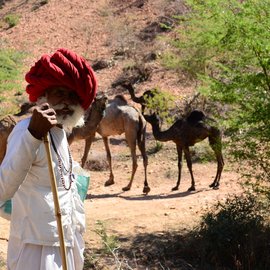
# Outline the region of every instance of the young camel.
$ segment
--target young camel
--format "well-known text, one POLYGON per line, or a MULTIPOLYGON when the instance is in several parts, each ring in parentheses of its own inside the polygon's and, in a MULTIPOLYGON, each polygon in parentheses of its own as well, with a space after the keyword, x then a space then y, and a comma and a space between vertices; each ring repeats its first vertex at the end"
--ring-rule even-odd
POLYGON ((195 191, 195 182, 192 170, 192 165, 189 147, 207 138, 209 139, 209 143, 215 154, 217 161, 217 171, 216 176, 213 182, 210 186, 215 189, 218 188, 220 179, 224 164, 222 153, 221 134, 219 130, 214 124, 214 120, 208 118, 200 111, 194 109, 186 119, 180 119, 175 122, 169 129, 165 131, 161 131, 160 128, 159 118, 155 114, 149 115, 145 115, 146 121, 150 123, 152 127, 153 133, 156 140, 165 142, 166 141, 172 141, 176 144, 178 156, 178 179, 175 187, 171 189, 174 191, 177 190, 180 184, 181 177, 182 161, 182 153, 184 152, 185 157, 187 164, 191 177, 191 186, 188 191, 195 191), (213 121, 213 125, 209 124, 213 121))
MULTIPOLYGON (((109 146, 108 137, 125 133, 126 140, 131 152, 132 160, 132 172, 130 181, 127 186, 122 189, 124 191, 130 190, 138 166, 136 152, 136 140, 143 159, 145 178, 143 192, 147 194, 150 190, 147 180, 147 171, 148 159, 146 153, 145 143, 146 129, 146 121, 140 112, 132 106, 129 106, 123 96, 119 95, 110 101, 105 110, 105 115, 99 124, 96 132, 101 135, 105 146, 108 161, 110 169, 110 174, 109 179, 105 183, 105 187, 114 184, 114 175, 112 169, 112 160, 109 146)), ((85 139, 85 144, 84 153, 82 159, 82 167, 85 164, 94 136, 85 136, 86 127, 81 134, 79 131, 80 129, 77 130, 77 134, 72 134, 73 139, 85 139)))

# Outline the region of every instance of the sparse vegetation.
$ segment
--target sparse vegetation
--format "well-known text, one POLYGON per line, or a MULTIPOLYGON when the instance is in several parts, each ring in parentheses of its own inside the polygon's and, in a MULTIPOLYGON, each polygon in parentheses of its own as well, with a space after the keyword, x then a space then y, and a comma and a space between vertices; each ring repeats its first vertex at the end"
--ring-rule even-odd
POLYGON ((9 14, 5 16, 4 19, 5 23, 7 23, 9 28, 11 28, 15 26, 19 23, 19 16, 16 14, 9 14))
POLYGON ((10 94, 12 91, 20 89, 21 85, 22 77, 21 71, 22 65, 22 60, 24 59, 25 53, 5 48, 0 48, 0 92, 1 96, 0 103, 5 101, 10 104, 14 103, 13 104, 12 106, 6 106, 6 107, 2 105, 0 111, 0 115, 5 115, 5 114, 14 112, 15 109, 14 104, 17 98, 10 94))
POLYGON ((112 254, 119 248, 119 244, 116 236, 112 235, 108 235, 107 230, 106 232, 106 227, 105 223, 99 220, 96 223, 96 229, 93 231, 100 236, 102 243, 103 246, 102 251, 106 254, 112 254))

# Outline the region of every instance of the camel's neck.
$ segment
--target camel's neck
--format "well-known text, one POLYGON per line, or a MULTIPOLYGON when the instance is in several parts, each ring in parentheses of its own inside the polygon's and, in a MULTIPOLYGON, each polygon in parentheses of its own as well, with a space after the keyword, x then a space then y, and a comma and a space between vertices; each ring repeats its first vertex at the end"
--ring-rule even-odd
POLYGON ((135 92, 133 87, 132 86, 128 86, 127 88, 131 97, 132 101, 137 102, 135 103, 140 103, 141 105, 142 101, 141 98, 140 98, 136 96, 135 97, 135 92))
POLYGON ((156 140, 166 142, 164 141, 168 141, 173 140, 174 137, 170 129, 163 131, 161 131, 159 124, 151 124, 152 126, 153 134, 156 140))
POLYGON ((87 118, 85 122, 85 125, 79 128, 81 136, 86 137, 88 136, 90 132, 95 132, 100 122, 103 117, 103 111, 98 109, 99 108, 94 108, 92 107, 87 118))
POLYGON ((73 142, 71 141, 78 139, 85 139, 96 132, 98 126, 103 117, 103 111, 97 108, 94 108, 92 107, 86 120, 84 125, 83 126, 74 128, 71 135, 70 136, 69 141, 73 142))

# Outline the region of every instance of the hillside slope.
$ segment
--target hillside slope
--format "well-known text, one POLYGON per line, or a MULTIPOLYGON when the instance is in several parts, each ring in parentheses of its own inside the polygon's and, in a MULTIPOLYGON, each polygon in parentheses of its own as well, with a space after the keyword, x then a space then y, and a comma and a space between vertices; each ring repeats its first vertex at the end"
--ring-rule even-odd
MULTIPOLYGON (((175 22, 171 19, 172 15, 186 13, 186 8, 181 0, 169 1, 163 0, 152 1, 142 0, 130 0, 126 1, 116 0, 95 0, 91 1, 83 0, 67 0, 59 1, 55 0, 43 1, 32 0, 28 1, 18 0, 6 1, 0 11, 0 15, 2 19, 1 40, 6 46, 27 52, 27 58, 25 62, 25 71, 44 53, 51 53, 60 47, 66 47, 84 56, 92 64, 99 60, 107 60, 108 67, 97 71, 99 86, 100 91, 108 91, 111 87, 111 83, 121 75, 124 68, 130 67, 142 62, 150 68, 151 74, 147 81, 137 85, 138 93, 150 87, 159 87, 174 94, 183 95, 192 92, 192 86, 181 81, 179 75, 165 69, 161 66, 156 58, 168 45, 159 37, 171 34, 167 30, 161 27, 163 23, 173 28, 175 22), (15 27, 9 28, 7 24, 2 21, 7 14, 14 14, 19 17, 19 22, 15 27), (148 59, 151 52, 155 59, 148 59)), ((115 92, 110 90, 109 94, 115 92)))

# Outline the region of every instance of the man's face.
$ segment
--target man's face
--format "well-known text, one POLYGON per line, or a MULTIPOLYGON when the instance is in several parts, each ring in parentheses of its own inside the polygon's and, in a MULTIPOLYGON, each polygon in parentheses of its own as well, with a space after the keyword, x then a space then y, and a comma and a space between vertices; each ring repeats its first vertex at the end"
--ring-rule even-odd
POLYGON ((78 96, 75 91, 62 87, 54 87, 46 90, 44 97, 40 98, 39 102, 47 102, 55 110, 56 114, 57 122, 67 129, 70 129, 76 126, 80 126, 84 124, 83 118, 84 112, 81 106, 79 101, 80 101, 78 96))
POLYGON ((76 106, 80 104, 79 102, 79 98, 75 91, 66 88, 60 87, 55 87, 50 89, 46 90, 46 95, 47 101, 55 110, 57 115, 63 117, 64 119, 68 116, 72 116, 73 112, 71 104, 76 106))

